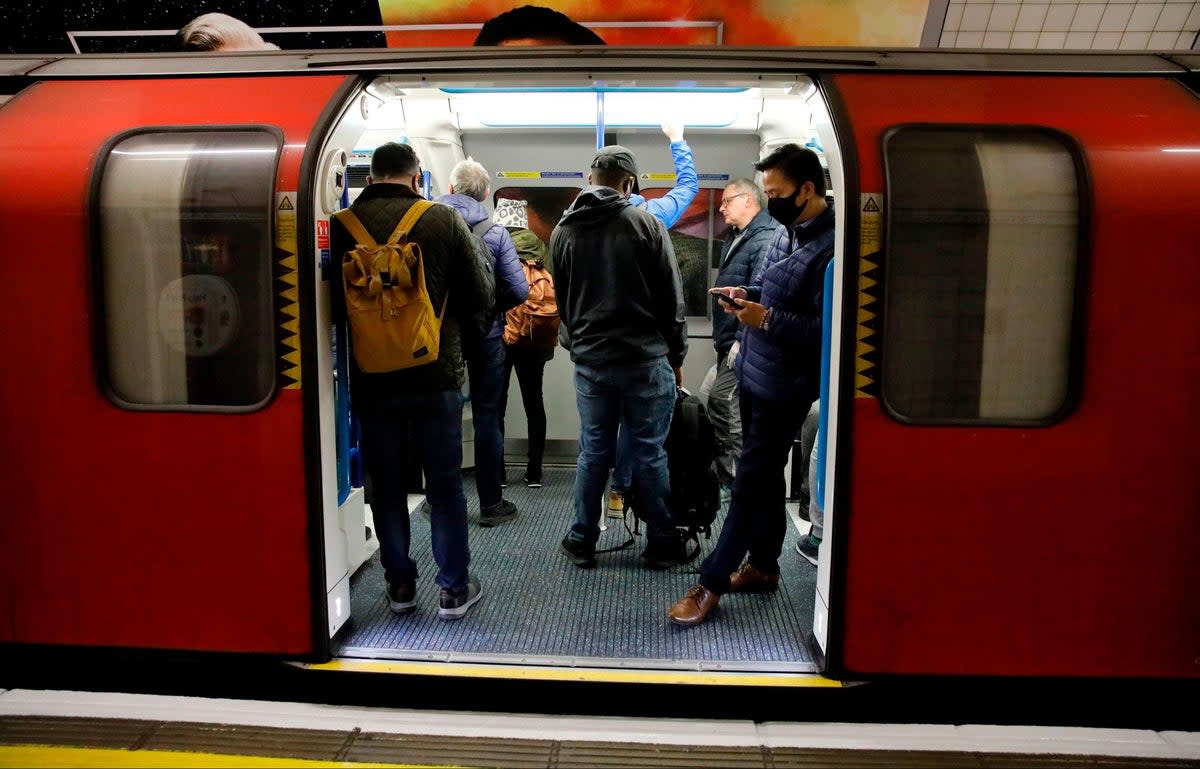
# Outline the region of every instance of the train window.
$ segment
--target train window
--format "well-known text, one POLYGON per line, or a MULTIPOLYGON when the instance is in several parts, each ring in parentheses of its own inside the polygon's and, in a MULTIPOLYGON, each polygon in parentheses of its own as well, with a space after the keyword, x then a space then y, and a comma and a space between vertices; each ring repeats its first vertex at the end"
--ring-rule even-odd
MULTIPOLYGON (((711 299, 706 292, 712 281, 711 270, 718 266, 716 262, 719 256, 722 241, 728 230, 723 217, 718 211, 723 190, 701 189, 677 222, 668 230, 680 270, 687 317, 709 317, 711 309, 711 299)), ((648 199, 661 197, 670 192, 669 188, 642 188, 641 194, 648 199)))
POLYGON ((104 384, 111 398, 125 407, 151 409, 248 410, 262 406, 275 391, 276 373, 273 243, 274 182, 282 137, 266 129, 182 129, 124 134, 111 142, 97 171, 92 219, 98 252, 96 269, 104 384))
POLYGON ((881 390, 885 404, 897 418, 918 422, 1046 423, 1066 411, 1071 388, 1076 279, 1081 221, 1081 172, 1073 146, 1057 134, 1032 129, 907 126, 890 131, 884 142, 888 205, 881 390))

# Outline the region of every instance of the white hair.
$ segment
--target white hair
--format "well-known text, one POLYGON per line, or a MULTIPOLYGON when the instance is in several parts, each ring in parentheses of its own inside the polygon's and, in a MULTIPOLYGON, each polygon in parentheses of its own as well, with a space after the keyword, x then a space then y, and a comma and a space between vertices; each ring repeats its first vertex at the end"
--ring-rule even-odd
POLYGON ((181 49, 186 50, 231 51, 278 50, 279 46, 265 41, 258 32, 241 20, 226 14, 213 12, 198 16, 178 31, 178 36, 181 49))
POLYGON ((487 196, 490 188, 490 177, 488 171, 479 163, 469 157, 454 166, 449 177, 449 185, 455 193, 464 194, 482 202, 487 196))

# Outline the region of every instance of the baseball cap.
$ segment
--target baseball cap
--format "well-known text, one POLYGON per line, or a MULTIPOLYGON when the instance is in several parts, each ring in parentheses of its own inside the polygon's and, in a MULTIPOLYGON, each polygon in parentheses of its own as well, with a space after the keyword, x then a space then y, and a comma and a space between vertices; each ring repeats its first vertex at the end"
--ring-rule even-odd
POLYGON ((634 176, 634 193, 639 192, 638 177, 638 170, 632 153, 626 148, 620 145, 609 145, 599 150, 590 164, 591 169, 617 169, 625 171, 634 176))

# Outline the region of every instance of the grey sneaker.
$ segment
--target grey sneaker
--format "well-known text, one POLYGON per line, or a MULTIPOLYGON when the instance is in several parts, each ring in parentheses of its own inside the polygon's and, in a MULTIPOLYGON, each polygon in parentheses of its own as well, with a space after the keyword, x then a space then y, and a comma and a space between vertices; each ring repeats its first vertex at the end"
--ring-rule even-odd
POLYGON ((796 545, 796 551, 815 567, 818 563, 819 548, 821 541, 810 533, 803 535, 796 545))
POLYGON ((470 578, 467 587, 459 591, 453 591, 447 588, 442 588, 439 592, 439 617, 444 620, 458 620, 465 616, 468 611, 482 596, 482 587, 480 581, 475 578, 470 578))
POLYGON ((407 614, 416 609, 415 582, 403 583, 405 584, 388 585, 387 592, 390 610, 397 615, 407 614))
POLYGON ((492 527, 516 517, 518 510, 515 504, 503 499, 500 503, 486 508, 482 508, 480 514, 480 526, 485 527, 492 527))

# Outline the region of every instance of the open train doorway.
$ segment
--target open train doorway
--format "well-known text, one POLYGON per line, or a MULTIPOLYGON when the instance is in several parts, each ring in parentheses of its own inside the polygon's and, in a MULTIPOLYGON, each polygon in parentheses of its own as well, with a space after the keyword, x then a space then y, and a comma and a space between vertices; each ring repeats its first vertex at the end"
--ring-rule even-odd
MULTIPOLYGON (((327 317, 321 318, 323 470, 326 502, 327 580, 349 604, 349 622, 329 629, 337 666, 520 665, 552 677, 568 669, 602 676, 625 670, 641 675, 727 674, 741 676, 820 673, 820 649, 812 643, 818 571, 793 548, 808 526, 792 502, 779 593, 739 596, 703 626, 686 629, 669 624, 665 610, 696 581, 699 559, 663 572, 646 570, 638 556, 642 545, 600 555, 597 569, 577 570, 557 549, 573 515, 573 482, 579 428, 570 355, 559 347, 545 368, 543 390, 548 425, 543 486, 511 482, 503 494, 519 508, 517 519, 495 528, 478 527, 479 503, 470 469, 472 445, 463 445, 472 573, 484 583, 485 598, 464 623, 439 621, 428 520, 420 514, 420 490, 410 495, 412 555, 418 564, 417 612, 400 617, 390 613, 368 505, 356 452, 353 406, 346 397, 342 339, 327 317)), ((662 124, 678 121, 695 160, 699 191, 670 230, 687 302, 689 349, 684 365, 684 386, 696 393, 714 362, 711 298, 706 294, 718 271, 722 245, 730 230, 719 208, 724 188, 738 178, 757 181, 753 163, 787 142, 815 149, 827 168, 828 196, 835 206, 842 194, 842 163, 826 102, 816 83, 806 77, 682 80, 665 76, 613 85, 570 74, 550 81, 512 75, 440 82, 395 75, 373 78, 352 95, 322 148, 316 201, 318 260, 329 260, 327 218, 361 192, 372 149, 387 141, 413 145, 426 173, 426 197, 444 195, 453 165, 469 156, 488 169, 493 184, 485 207, 491 212, 500 199, 526 200, 531 229, 546 240, 562 212, 587 183, 588 164, 599 145, 622 144, 638 158, 640 193, 649 199, 671 191, 678 177, 662 124)), ((520 479, 527 448, 526 417, 515 381, 510 385, 505 424, 505 449, 510 479, 520 479)), ((634 522, 605 517, 598 549, 621 544, 634 522)), ((318 287, 318 312, 328 312, 328 281, 318 287)), ((472 440, 469 405, 464 413, 464 444, 472 440)), ((719 517, 711 539, 701 540, 701 559, 714 546, 719 517)), ((838 324, 832 323, 832 360, 837 361, 838 324)), ((837 288, 830 295, 833 318, 839 313, 837 288)), ((827 428, 831 450, 837 433, 831 421, 827 428)), ((836 399, 837 386, 822 389, 836 399)))

